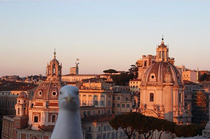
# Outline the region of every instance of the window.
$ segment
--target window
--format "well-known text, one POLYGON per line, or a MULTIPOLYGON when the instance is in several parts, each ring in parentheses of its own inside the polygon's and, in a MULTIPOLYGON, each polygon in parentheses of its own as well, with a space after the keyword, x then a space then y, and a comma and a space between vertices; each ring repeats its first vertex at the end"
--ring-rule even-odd
POLYGON ((144 67, 148 66, 147 65, 147 61, 144 61, 144 67))
POLYGON ((165 55, 165 51, 163 51, 163 57, 162 55, 163 59, 164 61, 165 55))
POLYGON ((91 131, 91 127, 89 126, 88 130, 91 131))
POLYGON ((13 99, 12 104, 13 107, 15 103, 13 99))
POLYGON ((123 109, 125 106, 125 104, 122 104, 123 109))
POLYGON ((106 131, 106 126, 104 126, 104 131, 106 131))
POLYGON ((11 105, 10 104, 10 101, 7 101, 7 106, 11 105))
POLYGON ((101 139, 100 134, 98 134, 97 139, 101 139))
POLYGON ((42 91, 39 91, 38 94, 40 96, 42 96, 42 91))
POLYGON ((2 99, 1 101, 1 105, 4 105, 4 101, 2 99))
POLYGON ((106 134, 104 133, 103 135, 103 139, 106 139, 106 134))
POLYGON ((130 108, 130 104, 127 104, 127 108, 130 108))
POLYGON ((108 133, 107 136, 107 138, 110 138, 110 133, 108 133))
POLYGON ((111 101, 108 101, 108 106, 111 106, 111 101))
POLYGON ((180 92, 179 94, 179 102, 181 102, 181 96, 182 96, 180 92))
POLYGON ((38 120, 38 116, 34 116, 34 122, 36 122, 37 124, 38 120))
POLYGON ((152 93, 150 93, 150 102, 154 102, 154 94, 152 93))
POLYGON ((117 104, 117 107, 120 107, 120 104, 117 104))
POLYGON ((120 97, 116 98, 119 100, 120 100, 120 97))
POLYGON ((116 137, 115 136, 114 132, 112 132, 112 138, 116 137))
POLYGON ((103 106, 104 106, 104 101, 100 101, 100 105, 103 106))
POLYGON ((55 91, 54 90, 51 94, 51 96, 55 98, 57 96, 57 92, 55 91))
POLYGON ((100 114, 100 110, 98 110, 98 114, 100 114))
POLYGON ((98 105, 98 101, 94 101, 94 105, 98 105))
POLYGON ((113 107, 115 107, 115 103, 113 103, 113 107))
POLYGON ((18 108, 18 114, 20 114, 20 108, 18 108))
POLYGON ((54 115, 52 115, 52 122, 55 122, 56 120, 56 116, 54 115))
POLYGON ((101 131, 101 129, 102 128, 98 127, 98 131, 101 131))
POLYGON ((87 136, 87 139, 92 139, 92 137, 89 133, 87 136))

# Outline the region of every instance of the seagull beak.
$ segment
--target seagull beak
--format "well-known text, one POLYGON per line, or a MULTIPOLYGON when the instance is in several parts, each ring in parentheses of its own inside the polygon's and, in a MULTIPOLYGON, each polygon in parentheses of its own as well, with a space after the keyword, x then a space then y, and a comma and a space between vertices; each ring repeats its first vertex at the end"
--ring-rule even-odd
POLYGON ((66 102, 70 103, 71 101, 72 103, 73 98, 70 94, 66 97, 65 98, 66 102))

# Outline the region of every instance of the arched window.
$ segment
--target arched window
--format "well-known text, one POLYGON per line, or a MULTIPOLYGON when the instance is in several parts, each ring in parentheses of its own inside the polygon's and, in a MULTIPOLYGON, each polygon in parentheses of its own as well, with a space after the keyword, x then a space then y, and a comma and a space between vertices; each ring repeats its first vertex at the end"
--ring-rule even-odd
POLYGON ((53 76, 55 73, 55 65, 53 65, 53 76))
POLYGON ((154 93, 150 93, 150 102, 154 102, 154 93))
POLYGON ((165 60, 165 52, 164 50, 162 54, 163 54, 162 58, 163 56, 163 60, 165 60))
POLYGON ((147 61, 144 61, 144 67, 148 66, 147 65, 147 61))
POLYGON ((34 122, 37 123, 39 121, 38 116, 34 116, 34 122))
POLYGON ((159 51, 159 58, 161 58, 161 51, 159 51))
POLYGON ((56 122, 56 115, 52 115, 51 120, 52 118, 52 122, 56 122))

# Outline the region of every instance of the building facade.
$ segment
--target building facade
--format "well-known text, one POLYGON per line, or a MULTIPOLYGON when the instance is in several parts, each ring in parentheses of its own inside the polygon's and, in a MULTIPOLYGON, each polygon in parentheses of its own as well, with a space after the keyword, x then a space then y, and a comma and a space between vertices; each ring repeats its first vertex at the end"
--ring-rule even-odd
POLYGON ((142 113, 149 116, 153 116, 158 118, 162 118, 175 122, 179 124, 186 123, 190 123, 191 118, 190 115, 185 113, 186 112, 184 108, 184 86, 182 81, 182 77, 180 73, 177 68, 173 65, 174 61, 174 59, 170 59, 169 56, 169 50, 167 46, 164 44, 163 38, 162 41, 160 45, 156 48, 156 61, 151 65, 147 68, 142 78, 140 96, 140 109, 141 113, 142 113))

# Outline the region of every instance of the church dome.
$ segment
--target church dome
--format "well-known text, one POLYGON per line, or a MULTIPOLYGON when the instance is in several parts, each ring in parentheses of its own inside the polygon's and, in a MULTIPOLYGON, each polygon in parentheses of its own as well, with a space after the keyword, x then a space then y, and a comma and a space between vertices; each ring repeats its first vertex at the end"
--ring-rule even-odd
POLYGON ((62 86, 62 83, 59 81, 46 81, 42 83, 37 87, 37 88, 34 93, 34 99, 38 99, 53 100, 58 100, 59 95, 59 91, 62 86))
POLYGON ((175 85, 179 85, 183 86, 182 82, 182 78, 180 73, 176 67, 171 63, 170 62, 166 62, 162 61, 163 62, 157 62, 153 63, 150 67, 148 67, 144 74, 143 81, 144 82, 149 84, 152 83, 150 84, 158 83, 156 84, 169 83, 173 83, 175 85))
POLYGON ((20 95, 19 93, 18 98, 22 98, 26 99, 27 98, 27 94, 24 92, 20 92, 20 95))

